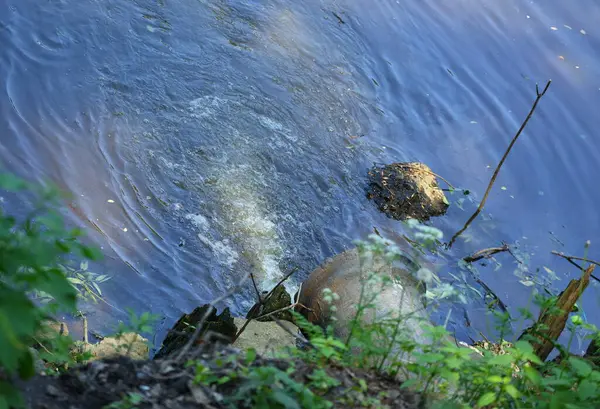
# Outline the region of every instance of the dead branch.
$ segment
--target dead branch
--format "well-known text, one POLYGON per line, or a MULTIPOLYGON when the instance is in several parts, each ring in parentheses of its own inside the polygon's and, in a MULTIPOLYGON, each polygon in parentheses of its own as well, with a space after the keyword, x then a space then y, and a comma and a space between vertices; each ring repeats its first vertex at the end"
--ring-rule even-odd
MULTIPOLYGON (((584 271, 584 267, 583 267, 572 260, 578 260, 587 262, 595 265, 600 266, 600 262, 581 257, 571 256, 563 254, 565 253, 554 251, 550 252, 554 255, 561 257, 565 259, 580 270, 584 271)), ((600 283, 600 279, 592 274, 591 277, 592 278, 600 283)))
POLYGON ((532 326, 524 331, 519 337, 520 340, 528 335, 533 336, 535 340, 532 345, 536 354, 542 361, 545 361, 556 345, 556 341, 564 329, 569 316, 575 304, 589 283, 590 277, 596 266, 592 264, 585 269, 581 278, 570 281, 567 287, 558 297, 554 305, 550 308, 542 310, 536 323, 532 326), (558 307, 559 313, 555 312, 558 307))
POLYGON ((494 172, 483 197, 477 209, 460 230, 453 236, 448 244, 448 248, 451 248, 456 240, 469 226, 482 210, 486 202, 492 187, 497 177, 502 166, 511 150, 532 116, 540 100, 545 94, 549 87, 552 81, 550 79, 543 90, 540 94, 538 85, 536 83, 536 98, 529 113, 513 138, 494 172))
POLYGON ((489 258, 493 255, 502 252, 509 251, 509 248, 507 244, 502 245, 504 246, 498 247, 494 247, 480 250, 467 257, 463 258, 464 261, 470 263, 478 261, 484 258, 489 258))
POLYGON ((89 344, 88 333, 88 326, 87 317, 84 315, 82 315, 83 321, 83 342, 87 344, 88 342, 89 344))
POLYGON ((259 290, 258 289, 253 273, 250 273, 250 277, 258 300, 262 300, 262 298, 259 290))
MULTIPOLYGON (((257 297, 257 302, 259 305, 259 313, 261 312, 263 307, 270 298, 277 288, 283 284, 286 280, 299 269, 296 267, 282 278, 268 293, 264 298, 259 293, 254 279, 254 275, 250 274, 251 279, 255 288, 257 297)), ((232 341, 233 344, 244 331, 251 321, 255 319, 267 317, 275 314, 292 308, 298 304, 293 304, 276 311, 254 318, 252 317, 248 318, 241 328, 238 331, 232 341)))

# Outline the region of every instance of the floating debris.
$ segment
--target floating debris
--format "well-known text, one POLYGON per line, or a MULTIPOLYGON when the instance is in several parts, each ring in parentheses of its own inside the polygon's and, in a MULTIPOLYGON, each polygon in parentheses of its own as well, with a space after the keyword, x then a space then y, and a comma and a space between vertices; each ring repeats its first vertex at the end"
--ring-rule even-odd
POLYGON ((107 202, 110 203, 115 203, 115 201, 111 199, 108 199, 107 202))
POLYGON ((558 27, 552 26, 549 28, 553 31, 557 31, 559 29, 557 28, 558 27))
POLYGON ((570 30, 572 30, 572 27, 568 25, 564 24, 566 25, 563 25, 564 27, 570 30))
POLYGON ((580 32, 582 35, 586 35, 587 34, 585 30, 583 29, 581 29, 580 32))
POLYGON ((127 228, 123 228, 123 231, 126 232, 129 230, 127 228))

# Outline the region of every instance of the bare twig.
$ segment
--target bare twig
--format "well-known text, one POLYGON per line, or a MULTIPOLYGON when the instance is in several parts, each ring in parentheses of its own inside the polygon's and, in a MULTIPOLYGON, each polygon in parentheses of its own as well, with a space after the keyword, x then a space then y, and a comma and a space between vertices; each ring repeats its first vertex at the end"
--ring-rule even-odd
POLYGON ((85 315, 82 315, 83 321, 83 342, 87 344, 88 342, 89 344, 88 333, 88 324, 87 319, 85 315))
POLYGON ((502 252, 509 251, 509 248, 507 244, 502 245, 504 246, 498 247, 494 247, 480 250, 467 257, 463 258, 464 261, 470 263, 480 260, 484 258, 489 258, 493 255, 502 252))
MULTIPOLYGON (((563 254, 565 253, 554 251, 550 252, 554 255, 564 258, 577 268, 581 270, 585 270, 585 268, 578 264, 573 261, 574 260, 578 260, 587 262, 595 265, 600 266, 600 262, 581 257, 571 256, 563 254)), ((592 274, 591 277, 592 278, 600 283, 600 279, 592 274)))
POLYGON ((49 354, 52 355, 54 355, 42 342, 35 337, 33 337, 33 340, 49 354))
POLYGON ((520 335, 518 339, 527 339, 526 337, 530 336, 534 337, 532 345, 537 356, 543 361, 545 360, 558 343, 556 341, 564 329, 571 311, 588 285, 590 277, 596 266, 595 264, 590 264, 583 272, 581 278, 570 281, 568 285, 565 289, 556 299, 551 308, 544 308, 540 313, 537 321, 520 335))
POLYGON ((264 298, 263 302, 270 298, 270 297, 278 287, 284 283, 289 277, 299 270, 299 267, 295 267, 278 282, 264 298))
POLYGON ((250 273, 250 277, 258 300, 262 300, 262 297, 259 290, 255 280, 254 274, 252 273, 250 273))
POLYGON ((483 197, 477 209, 465 224, 461 230, 460 230, 453 236, 448 244, 448 248, 451 248, 456 240, 469 226, 482 210, 486 202, 492 187, 506 158, 532 116, 540 100, 545 94, 549 87, 552 81, 550 79, 543 90, 540 94, 538 85, 536 83, 536 98, 529 113, 513 138, 494 172, 483 197))
MULTIPOLYGON (((259 315, 261 311, 262 313, 262 308, 265 304, 270 298, 277 288, 283 284, 291 275, 298 271, 298 267, 296 267, 282 278, 269 292, 263 299, 260 294, 256 286, 253 275, 251 273, 251 278, 255 287, 257 296, 257 302, 259 305, 259 315)), ((267 317, 272 315, 276 313, 284 311, 296 306, 296 303, 281 309, 255 318, 250 316, 236 334, 232 341, 232 343, 236 341, 246 328, 252 320, 267 317)))

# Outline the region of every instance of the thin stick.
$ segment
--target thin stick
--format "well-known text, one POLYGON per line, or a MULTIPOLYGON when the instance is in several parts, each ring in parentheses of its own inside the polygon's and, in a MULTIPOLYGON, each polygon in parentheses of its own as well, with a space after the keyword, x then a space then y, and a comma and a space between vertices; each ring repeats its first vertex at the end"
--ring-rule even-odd
MULTIPOLYGON (((296 266, 292 271, 282 278, 264 298, 261 297, 257 289, 257 294, 259 306, 259 313, 261 312, 264 305, 269 299, 276 289, 280 286, 293 274, 299 269, 296 266)), ((274 314, 278 312, 284 311, 291 308, 296 306, 297 304, 295 303, 281 309, 255 318, 251 317, 247 319, 247 320, 236 334, 232 341, 232 343, 236 341, 246 328, 252 320, 267 317, 274 314)), ((251 275, 252 280, 254 281, 253 275, 251 275)))
POLYGON ((489 194, 502 166, 513 146, 526 126, 529 120, 532 116, 540 100, 545 94, 549 87, 552 81, 550 79, 543 90, 540 94, 538 85, 536 83, 536 92, 537 96, 529 113, 509 145, 498 165, 495 170, 486 190, 482 200, 477 209, 465 224, 461 230, 460 230, 453 236, 448 244, 448 248, 451 248, 456 240, 469 226, 482 210, 487 200, 489 194))
POLYGON ((250 273, 250 277, 256 294, 257 298, 262 305, 262 298, 258 289, 253 273, 250 273))
POLYGON ((87 319, 85 315, 83 315, 83 340, 85 344, 89 343, 88 334, 88 324, 87 319))
POLYGON ((480 250, 467 257, 463 258, 464 261, 470 263, 480 260, 484 258, 489 258, 493 255, 502 252, 509 251, 509 246, 505 244, 501 247, 496 247, 480 250))
POLYGON ((292 275, 299 270, 299 267, 295 267, 292 271, 287 274, 278 282, 268 294, 264 297, 264 301, 266 301, 274 292, 277 288, 281 285, 292 275))
MULTIPOLYGON (((573 261, 574 260, 578 260, 587 262, 595 265, 600 266, 600 262, 580 257, 572 256, 565 255, 564 253, 555 251, 550 252, 554 255, 564 258, 579 269, 584 271, 584 268, 578 264, 573 261)), ((592 274, 591 277, 592 278, 600 283, 600 279, 592 274)))

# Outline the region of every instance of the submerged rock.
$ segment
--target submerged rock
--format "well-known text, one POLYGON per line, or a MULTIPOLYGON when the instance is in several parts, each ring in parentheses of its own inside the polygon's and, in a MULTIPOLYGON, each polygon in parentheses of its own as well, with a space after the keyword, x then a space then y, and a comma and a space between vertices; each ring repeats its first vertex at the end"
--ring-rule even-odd
MULTIPOLYGON (((233 343, 233 347, 245 350, 252 348, 265 357, 274 357, 275 353, 286 347, 295 347, 295 337, 291 334, 298 334, 298 329, 294 324, 284 321, 279 321, 288 331, 284 330, 275 322, 261 322, 253 320, 247 326, 238 339, 233 343)), ((233 322, 240 328, 244 325, 247 320, 240 318, 235 318, 233 322)))
POLYGON ((221 314, 217 314, 217 311, 208 304, 195 308, 190 314, 184 314, 176 323, 168 333, 161 348, 155 356, 155 359, 159 359, 179 350, 186 344, 209 307, 213 309, 205 322, 201 333, 196 342, 200 343, 204 342, 202 336, 209 331, 224 337, 225 341, 233 339, 237 331, 236 326, 230 312, 229 308, 225 308, 221 314))
MULTIPOLYGON (((283 311, 264 318, 257 318, 257 317, 271 313, 278 310, 291 306, 291 297, 283 285, 281 285, 275 289, 273 293, 264 303, 264 305, 257 303, 252 307, 246 316, 247 319, 256 319, 263 322, 268 321, 273 321, 276 319, 280 320, 293 321, 290 311, 283 311)), ((264 297, 267 293, 266 291, 263 295, 264 297)))
POLYGON ((434 216, 444 215, 448 207, 448 202, 443 192, 438 186, 436 177, 429 167, 421 163, 414 162, 412 163, 396 163, 380 167, 376 166, 368 172, 369 184, 367 197, 375 202, 378 208, 389 217, 399 220, 413 218, 421 221, 425 221, 434 216))

